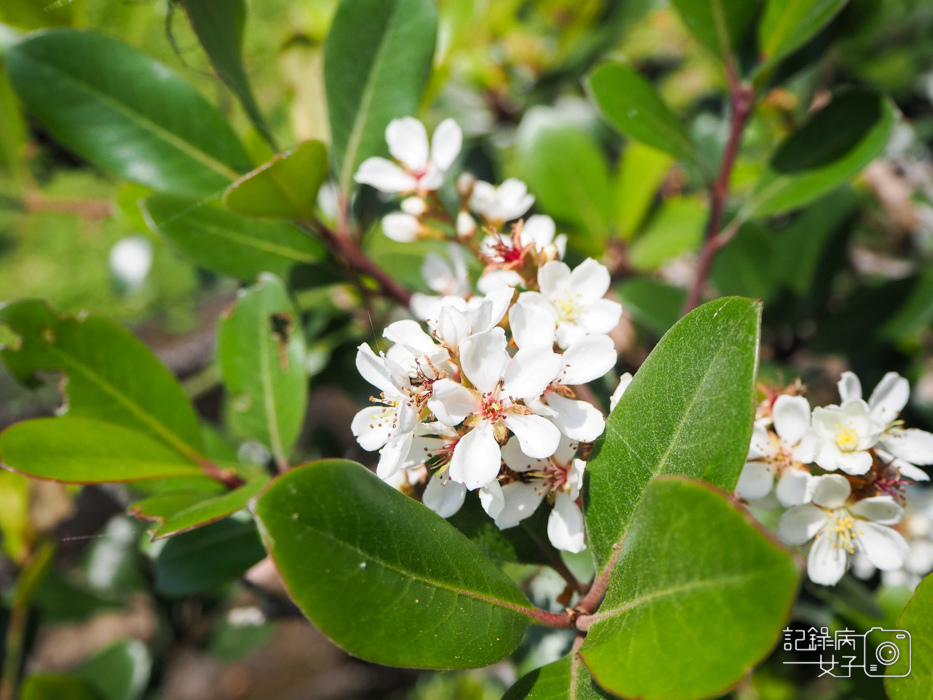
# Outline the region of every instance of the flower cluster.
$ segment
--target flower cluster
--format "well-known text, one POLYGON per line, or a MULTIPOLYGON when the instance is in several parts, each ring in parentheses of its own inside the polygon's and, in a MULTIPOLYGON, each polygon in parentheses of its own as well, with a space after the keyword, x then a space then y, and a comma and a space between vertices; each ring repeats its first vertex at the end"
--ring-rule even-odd
POLYGON ((469 490, 477 490, 484 509, 501 529, 513 527, 534 513, 545 499, 554 505, 548 520, 548 534, 555 547, 576 553, 584 549, 584 527, 579 498, 588 445, 604 431, 603 413, 579 396, 575 388, 604 376, 616 365, 617 352, 609 334, 620 321, 621 305, 604 297, 610 286, 609 271, 591 258, 572 269, 562 261, 565 241, 550 218, 538 215, 521 220, 535 201, 523 183, 510 179, 498 187, 462 176, 457 184, 462 203, 456 217, 448 214, 436 193, 460 148, 460 129, 451 121, 440 124, 429 147, 425 128, 412 118, 393 121, 385 133, 395 162, 377 158, 365 160, 355 178, 387 193, 403 194, 402 211, 384 217, 383 231, 393 239, 446 238, 452 242, 449 261, 437 255, 427 256, 422 272, 436 296, 416 295, 411 306, 416 319, 398 320, 385 328, 384 337, 392 345, 378 355, 366 343, 358 348, 357 363, 361 375, 381 392, 353 419, 352 430, 363 449, 379 452, 377 475, 421 495, 423 502, 445 518, 457 513, 469 490), (464 249, 474 255, 484 269, 475 291, 469 278, 464 249), (500 232, 505 224, 515 221, 507 234, 500 232))
POLYGON ((854 373, 844 372, 839 382, 840 404, 812 409, 799 382, 779 392, 770 390, 759 407, 748 456, 736 489, 737 495, 757 505, 778 505, 786 508, 776 529, 780 538, 791 545, 809 545, 808 574, 813 582, 829 585, 837 584, 853 561, 861 572, 875 568, 887 573, 902 570, 908 562, 910 549, 903 535, 907 486, 930 478, 918 465, 933 465, 933 434, 904 427, 898 416, 909 399, 909 382, 895 372, 887 373, 865 402, 860 382, 854 373))

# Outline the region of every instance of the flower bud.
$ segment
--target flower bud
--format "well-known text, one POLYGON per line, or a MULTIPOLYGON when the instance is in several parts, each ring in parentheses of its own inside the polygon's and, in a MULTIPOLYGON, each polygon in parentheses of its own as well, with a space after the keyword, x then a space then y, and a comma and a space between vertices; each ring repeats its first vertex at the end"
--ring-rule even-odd
POLYGON ((476 178, 472 174, 464 172, 458 177, 456 185, 459 196, 465 201, 471 197, 476 178))
POLYGON ((428 207, 425 201, 421 197, 415 196, 404 199, 401 203, 401 208, 403 212, 412 216, 419 217, 423 215, 428 211, 428 207))
POLYGON ((382 220, 382 228, 386 236, 392 240, 399 242, 412 242, 418 239, 423 227, 420 221, 415 217, 409 214, 400 212, 396 212, 386 215, 382 220))
POLYGON ((467 211, 462 211, 458 213, 456 224, 457 235, 464 238, 472 237, 476 233, 477 227, 476 223, 472 216, 467 211))

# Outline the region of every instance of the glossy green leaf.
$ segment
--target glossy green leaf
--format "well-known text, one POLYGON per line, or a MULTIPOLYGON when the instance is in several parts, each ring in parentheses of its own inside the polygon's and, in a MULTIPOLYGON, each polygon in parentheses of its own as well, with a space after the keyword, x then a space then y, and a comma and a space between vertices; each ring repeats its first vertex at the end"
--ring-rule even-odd
POLYGON ((263 274, 255 286, 242 292, 231 312, 220 321, 218 328, 218 354, 223 381, 231 397, 229 419, 236 431, 269 447, 277 461, 284 464, 299 435, 307 406, 308 384, 306 365, 306 348, 299 316, 283 283, 273 275, 263 274))
POLYGON ((81 679, 73 676, 46 674, 39 674, 26 679, 21 689, 20 700, 107 700, 93 691, 87 683, 81 679))
POLYGON ((64 29, 53 29, 31 34, 7 51, 7 66, 11 81, 28 110, 65 146, 107 172, 161 190, 198 194, 215 193, 251 167, 247 155, 228 123, 202 96, 163 65, 112 38, 100 34, 64 29))
POLYGON ((616 287, 616 291, 628 315, 644 326, 660 335, 664 333, 679 320, 686 298, 686 292, 683 288, 674 286, 656 279, 643 277, 627 279, 616 287))
MULTIPOLYGON (((910 636, 911 655, 901 653, 896 662, 888 667, 885 682, 885 689, 892 700, 931 700, 933 696, 933 576, 928 575, 919 585, 897 622, 897 629, 907 631, 910 636)), ((904 640, 896 639, 893 634, 885 633, 883 643, 894 643, 902 652, 905 647, 904 640)), ((892 658, 890 651, 885 653, 885 658, 892 658)))
POLYGON ((649 210, 656 193, 673 164, 674 160, 669 154, 636 141, 632 141, 626 145, 613 188, 616 232, 624 239, 630 240, 639 229, 649 210))
POLYGON ((58 418, 39 418, 15 424, 0 434, 0 460, 9 468, 32 477, 70 483, 92 483, 121 482, 177 476, 201 475, 200 466, 174 449, 142 432, 130 429, 118 424, 77 416, 66 416, 58 418))
POLYGON ((595 683, 586 667, 577 654, 573 653, 555 662, 534 670, 518 680, 501 699, 504 700, 611 700, 612 696, 605 692, 595 683))
POLYGON ((241 487, 214 497, 202 492, 182 491, 157 495, 135 504, 129 511, 140 519, 153 520, 156 524, 150 531, 153 541, 169 537, 213 523, 247 507, 249 500, 260 492, 268 481, 268 477, 257 477, 241 487))
POLYGON ((554 218, 582 228, 594 243, 602 241, 607 234, 612 212, 612 204, 608 165, 600 148, 590 135, 576 126, 566 123, 547 109, 537 109, 528 113, 518 131, 516 145, 522 174, 540 207, 554 218))
POLYGON ((850 179, 884 151, 896 120, 894 105, 885 97, 868 89, 845 89, 837 92, 827 106, 809 117, 807 121, 780 144, 772 156, 768 167, 757 182, 754 192, 740 214, 743 218, 766 216, 790 211, 814 200, 850 179))
POLYGON ((619 695, 654 700, 689 700, 722 695, 765 657, 780 636, 797 591, 800 563, 770 536, 748 513, 731 505, 726 494, 701 483, 677 478, 663 478, 650 482, 637 509, 609 582, 606 597, 595 615, 580 653, 599 685, 619 695))
POLYGON ((0 306, 0 322, 19 338, 17 342, 3 348, 0 353, 13 374, 24 383, 36 385, 38 372, 60 372, 69 379, 63 387, 67 397, 68 415, 99 419, 139 431, 190 457, 202 448, 201 429, 194 408, 174 376, 141 341, 117 324, 93 315, 74 317, 57 314, 42 301, 24 300, 0 306))
POLYGON ((697 248, 702 241, 704 228, 708 213, 706 205, 699 199, 694 197, 678 197, 667 200, 657 213, 648 223, 643 233, 634 240, 629 249, 629 262, 635 268, 641 270, 656 270, 668 262, 697 248))
POLYGON ((731 60, 730 55, 757 14, 757 3, 750 0, 672 0, 673 5, 680 15, 690 32, 714 55, 722 62, 726 63, 731 60))
POLYGON ((587 84, 589 92, 606 119, 623 134, 633 139, 682 159, 702 164, 700 154, 683 125, 658 93, 652 84, 631 67, 617 63, 605 63, 598 67, 589 77, 587 84))
POLYGON ((145 644, 137 640, 125 640, 116 643, 96 653, 82 665, 77 675, 91 687, 102 700, 140 700, 147 686, 152 668, 152 657, 145 644))
POLYGON ((155 583, 158 590, 169 596, 183 596, 209 592, 242 576, 253 566, 264 558, 265 553, 254 523, 251 519, 234 516, 176 536, 168 540, 158 557, 155 569, 155 583))
POLYGON ((734 488, 747 454, 752 428, 761 305, 754 300, 739 298, 724 298, 708 302, 683 318, 666 334, 648 356, 607 421, 606 430, 596 443, 585 473, 584 502, 587 527, 598 571, 602 570, 618 550, 648 482, 655 476, 677 474, 702 479, 731 492, 734 488))
POLYGON ((297 468, 277 478, 253 505, 264 541, 296 603, 320 630, 351 654, 379 664, 423 668, 465 668, 486 666, 505 657, 516 648, 529 624, 529 604, 518 588, 459 531, 428 509, 384 483, 359 464, 332 459, 297 468))
POLYGON ((547 535, 547 521, 552 507, 544 500, 533 515, 521 521, 518 526, 500 530, 484 510, 476 494, 468 494, 463 507, 447 521, 455 527, 476 545, 482 552, 495 561, 542 565, 550 565, 560 561, 560 554, 551 544, 547 535))
POLYGON ((801 46, 823 28, 846 4, 849 0, 768 0, 765 11, 758 28, 759 48, 762 62, 766 65, 771 65, 801 46))
POLYGON ((270 272, 286 280, 291 270, 298 265, 315 265, 323 257, 323 247, 321 243, 291 224, 283 222, 264 222, 256 221, 192 199, 175 195, 160 194, 148 197, 143 203, 144 214, 151 229, 165 237, 183 252, 205 268, 246 281, 255 281, 262 272, 270 272))
POLYGON ((216 73, 237 97, 251 122, 260 132, 271 147, 275 149, 274 138, 255 100, 241 55, 243 34, 247 11, 245 0, 183 0, 181 4, 187 13, 192 26, 216 73))
POLYGON ((333 149, 341 190, 347 193, 358 165, 367 157, 384 154, 387 150, 384 138, 385 129, 392 119, 412 115, 416 112, 431 71, 437 31, 437 9, 433 0, 341 0, 325 44, 324 73, 333 149))
POLYGON ((224 196, 224 203, 231 210, 240 215, 260 218, 313 219, 317 203, 317 195, 328 174, 327 147, 319 141, 307 141, 291 150, 281 154, 241 178, 230 186, 224 196))

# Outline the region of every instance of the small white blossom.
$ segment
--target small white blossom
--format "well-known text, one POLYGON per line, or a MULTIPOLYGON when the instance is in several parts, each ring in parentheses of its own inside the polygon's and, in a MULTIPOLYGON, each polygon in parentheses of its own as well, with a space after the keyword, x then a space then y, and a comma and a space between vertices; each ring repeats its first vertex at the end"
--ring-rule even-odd
POLYGON ((406 243, 413 242, 419 239, 426 229, 417 217, 407 213, 401 212, 393 212, 383 217, 382 222, 382 229, 386 237, 397 242, 406 243))
POLYGON ((872 416, 868 405, 860 399, 851 399, 843 402, 841 406, 833 405, 814 409, 812 416, 812 425, 817 441, 815 455, 815 464, 828 471, 841 471, 851 475, 865 474, 870 470, 873 460, 872 454, 868 451, 877 444, 883 428, 872 416))
POLYGON ((851 486, 845 477, 835 474, 816 477, 811 503, 794 507, 783 514, 778 527, 778 534, 787 544, 801 545, 813 540, 808 557, 808 575, 816 584, 833 585, 842 578, 852 557, 857 553, 863 554, 875 567, 884 571, 901 568, 910 551, 902 535, 889 526, 899 523, 904 515, 903 509, 889 496, 867 498, 852 504, 847 503, 851 494, 851 486))
POLYGON ((522 292, 518 303, 534 305, 548 312, 555 321, 558 346, 566 348, 575 341, 588 334, 607 334, 618 325, 622 311, 621 305, 604 297, 610 287, 611 278, 607 268, 593 259, 587 259, 572 271, 565 263, 556 261, 547 262, 538 270, 538 284, 541 292, 522 292))
POLYGON ((446 172, 452 165, 462 147, 462 133, 459 126, 451 119, 444 120, 437 128, 429 145, 426 129, 422 123, 413 117, 405 117, 391 121, 386 130, 386 141, 395 162, 379 157, 370 157, 361 164, 354 178, 358 183, 369 185, 383 192, 400 194, 417 193, 421 195, 438 189, 443 183, 446 172))
POLYGON ((148 275, 152 265, 153 257, 153 246, 150 240, 141 236, 131 236, 121 240, 111 248, 108 258, 110 268, 114 275, 129 288, 135 289, 141 286, 148 275))
POLYGON ((530 209, 534 202, 534 196, 528 193, 527 184, 511 177, 497 187, 485 181, 476 181, 472 186, 471 207, 478 213, 491 225, 500 226, 507 222, 520 218, 530 209))

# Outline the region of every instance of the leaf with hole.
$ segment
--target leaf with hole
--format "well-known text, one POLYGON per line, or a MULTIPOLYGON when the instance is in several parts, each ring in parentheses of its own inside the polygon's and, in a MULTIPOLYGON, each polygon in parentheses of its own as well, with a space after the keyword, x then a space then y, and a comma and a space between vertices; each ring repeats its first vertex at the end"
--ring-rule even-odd
POLYGON ((529 624, 530 604, 515 584, 454 527, 422 505, 389 486, 359 464, 332 459, 300 467, 278 477, 253 505, 264 541, 296 603, 321 631, 349 653, 372 662, 395 666, 443 669, 482 667, 497 662, 515 650, 529 624))
POLYGON ((599 685, 621 696, 657 700, 690 700, 722 695, 762 660, 779 639, 797 591, 801 562, 772 538, 748 513, 733 506, 726 494, 699 482, 671 477, 654 480, 648 485, 634 515, 611 576, 604 601, 594 615, 580 653, 599 685))
POLYGON ((587 529, 598 572, 605 568, 617 552, 647 485, 654 476, 676 474, 699 478, 732 492, 744 464, 752 432, 761 304, 755 300, 734 297, 714 300, 692 311, 667 332, 642 365, 608 419, 604 433, 597 441, 587 466, 583 495, 587 529))
POLYGON ((232 129, 220 113, 197 92, 165 66, 108 36, 86 31, 51 29, 28 35, 7 51, 6 64, 12 84, 26 107, 60 143, 108 173, 160 190, 206 195, 217 192, 250 168, 249 158, 232 129))

